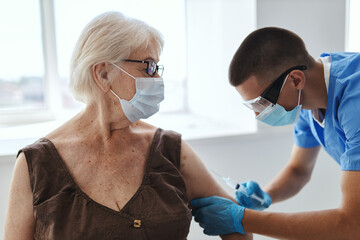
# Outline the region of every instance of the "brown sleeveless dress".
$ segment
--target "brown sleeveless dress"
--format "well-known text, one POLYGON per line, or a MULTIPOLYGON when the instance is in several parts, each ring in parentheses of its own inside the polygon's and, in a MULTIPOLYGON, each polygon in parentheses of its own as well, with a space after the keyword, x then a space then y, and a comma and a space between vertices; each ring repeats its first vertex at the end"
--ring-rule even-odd
POLYGON ((33 194, 33 207, 35 222, 35 231, 34 238, 38 240, 43 239, 54 239, 69 240, 92 239, 96 240, 105 239, 152 239, 156 240, 161 239, 183 240, 187 237, 191 220, 191 212, 188 206, 185 183, 179 171, 180 161, 181 136, 174 132, 157 129, 151 145, 142 184, 134 195, 120 211, 115 211, 92 200, 77 186, 53 144, 47 139, 43 138, 19 151, 25 154, 29 170, 31 187, 33 194))

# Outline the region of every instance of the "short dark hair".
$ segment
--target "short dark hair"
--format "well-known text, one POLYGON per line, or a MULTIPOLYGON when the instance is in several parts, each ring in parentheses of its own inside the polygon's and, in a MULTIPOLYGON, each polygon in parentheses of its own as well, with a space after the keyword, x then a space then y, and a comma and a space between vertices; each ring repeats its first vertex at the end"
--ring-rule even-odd
POLYGON ((253 75, 260 79, 259 84, 263 85, 273 80, 289 68, 299 65, 306 65, 309 70, 314 64, 314 59, 310 56, 302 39, 294 33, 285 29, 274 27, 266 27, 254 31, 246 37, 234 55, 229 68, 229 80, 232 86, 237 86, 241 84, 247 79, 253 75))

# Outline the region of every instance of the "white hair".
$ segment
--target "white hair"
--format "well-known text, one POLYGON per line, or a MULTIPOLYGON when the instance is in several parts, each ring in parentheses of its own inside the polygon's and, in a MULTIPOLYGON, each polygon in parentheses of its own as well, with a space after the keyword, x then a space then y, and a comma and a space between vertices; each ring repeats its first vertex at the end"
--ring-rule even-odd
POLYGON ((162 36, 158 31, 144 22, 139 20, 127 17, 118 12, 105 12, 92 20, 83 30, 75 46, 71 60, 70 71, 70 88, 76 100, 89 104, 96 95, 97 87, 93 79, 92 69, 96 64, 104 62, 116 63, 125 58, 128 58, 131 52, 141 47, 145 49, 151 41, 154 41, 158 48, 158 54, 160 55, 164 44, 162 36))

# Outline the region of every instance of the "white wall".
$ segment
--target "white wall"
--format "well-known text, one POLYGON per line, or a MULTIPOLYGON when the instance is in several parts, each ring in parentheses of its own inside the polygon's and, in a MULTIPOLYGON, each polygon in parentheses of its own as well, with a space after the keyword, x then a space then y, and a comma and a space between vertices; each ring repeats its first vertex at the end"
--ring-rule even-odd
POLYGON ((239 46, 242 40, 252 31, 256 28, 256 0, 187 0, 186 5, 187 20, 188 66, 187 86, 188 92, 189 109, 192 113, 223 121, 232 121, 232 117, 237 116, 237 121, 247 125, 252 124, 253 120, 252 115, 247 111, 246 107, 239 106, 239 95, 229 83, 228 78, 228 67, 234 53, 239 46))
POLYGON ((5 221, 5 217, 7 206, 8 200, 8 196, 12 174, 13 168, 15 161, 15 156, 9 156, 5 157, 0 157, 0 188, 1 192, 0 199, 0 239, 2 239, 4 234, 3 229, 5 221))
POLYGON ((315 58, 319 56, 323 52, 329 52, 344 51, 345 47, 345 42, 346 4, 347 0, 261 0, 257 0, 257 28, 272 26, 282 27, 293 31, 303 38, 310 54, 315 58))

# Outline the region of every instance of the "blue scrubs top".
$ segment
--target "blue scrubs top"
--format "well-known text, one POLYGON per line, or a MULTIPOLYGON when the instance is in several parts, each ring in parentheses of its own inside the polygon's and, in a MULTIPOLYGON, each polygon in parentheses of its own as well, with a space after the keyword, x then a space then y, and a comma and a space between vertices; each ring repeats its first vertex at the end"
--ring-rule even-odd
POLYGON ((295 144, 304 148, 309 148, 322 145, 332 158, 340 165, 341 169, 347 171, 352 170, 356 171, 360 170, 360 53, 323 53, 322 57, 330 56, 331 62, 328 91, 327 107, 325 117, 325 125, 323 129, 313 118, 312 110, 302 110, 299 119, 294 128, 294 134, 295 144))

